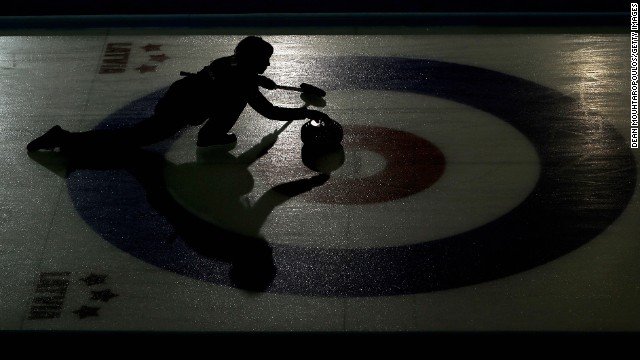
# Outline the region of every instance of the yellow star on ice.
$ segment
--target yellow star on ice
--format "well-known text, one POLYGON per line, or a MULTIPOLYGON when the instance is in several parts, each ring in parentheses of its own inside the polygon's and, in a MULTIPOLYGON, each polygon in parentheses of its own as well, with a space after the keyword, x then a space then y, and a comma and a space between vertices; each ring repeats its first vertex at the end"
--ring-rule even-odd
POLYGON ((144 49, 146 52, 155 51, 160 51, 160 47, 163 45, 160 45, 148 44, 140 48, 144 49))
POLYGON ((156 70, 156 66, 154 65, 148 65, 144 64, 139 67, 135 69, 142 73, 151 72, 155 72, 156 70))
POLYGON ((162 62, 170 58, 164 54, 159 54, 161 55, 150 55, 150 59, 151 61, 162 62))

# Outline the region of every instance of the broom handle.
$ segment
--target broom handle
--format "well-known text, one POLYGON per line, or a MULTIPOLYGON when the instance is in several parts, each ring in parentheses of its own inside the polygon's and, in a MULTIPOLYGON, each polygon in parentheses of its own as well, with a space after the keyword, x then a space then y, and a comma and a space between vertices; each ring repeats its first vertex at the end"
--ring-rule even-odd
POLYGON ((297 87, 286 86, 280 85, 276 85, 276 87, 277 89, 290 90, 302 92, 304 91, 301 88, 297 87))

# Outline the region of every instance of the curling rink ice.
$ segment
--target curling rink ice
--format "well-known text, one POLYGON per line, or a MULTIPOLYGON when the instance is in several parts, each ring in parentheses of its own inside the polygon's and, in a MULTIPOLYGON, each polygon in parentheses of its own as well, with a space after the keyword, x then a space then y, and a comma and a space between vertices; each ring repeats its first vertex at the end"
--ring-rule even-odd
MULTIPOLYGON (((0 194, 0 329, 5 331, 262 332, 637 332, 640 328, 640 201, 637 191, 639 150, 630 148, 630 35, 622 33, 468 32, 403 35, 261 35, 276 48, 265 75, 282 85, 312 84, 327 91, 323 111, 344 126, 342 149, 333 155, 328 180, 307 164, 321 160, 304 154, 299 132, 306 119, 289 124, 265 119, 248 106, 232 130, 238 137, 237 147, 227 151, 196 151, 197 127, 189 127, 177 136, 127 157, 74 164, 59 152, 26 152, 25 144, 57 124, 70 131, 126 126, 147 117, 161 93, 185 71, 196 72, 215 58, 230 55, 243 35, 108 31, 91 33, 8 35, 0 37, 0 120, 2 184, 0 194), (261 282, 261 291, 244 288, 231 278, 236 263, 261 282), (260 155, 261 140, 276 131, 276 143, 260 155)), ((305 104, 297 91, 261 90, 276 106, 299 107, 305 104)))

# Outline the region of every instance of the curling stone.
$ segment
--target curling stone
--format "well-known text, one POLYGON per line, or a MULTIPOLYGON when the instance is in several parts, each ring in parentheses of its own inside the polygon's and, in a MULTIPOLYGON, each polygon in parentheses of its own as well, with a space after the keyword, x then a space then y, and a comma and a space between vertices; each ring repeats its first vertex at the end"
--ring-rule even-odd
POLYGON ((303 164, 309 169, 320 173, 329 174, 338 169, 345 163, 345 153, 342 145, 338 144, 337 145, 325 147, 304 145, 301 150, 301 156, 303 164))
POLYGON ((301 139, 305 146, 316 147, 332 147, 340 144, 343 138, 343 127, 336 121, 328 117, 322 120, 310 120, 303 124, 301 128, 301 139))

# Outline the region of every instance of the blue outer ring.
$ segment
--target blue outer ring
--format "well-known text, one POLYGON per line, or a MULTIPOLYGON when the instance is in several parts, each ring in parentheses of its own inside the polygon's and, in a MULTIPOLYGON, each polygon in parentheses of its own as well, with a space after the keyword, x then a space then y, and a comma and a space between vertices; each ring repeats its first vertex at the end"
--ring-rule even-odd
MULTIPOLYGON (((273 244, 273 256, 278 272, 267 292, 323 296, 376 296, 420 293, 459 287, 496 279, 533 268, 566 254, 591 240, 611 225, 627 206, 636 185, 636 162, 623 137, 596 114, 587 114, 579 102, 554 90, 520 78, 481 68, 431 60, 381 57, 329 57, 312 60, 318 69, 325 71, 324 83, 318 85, 327 89, 367 89, 417 93, 452 100, 492 114, 517 128, 535 147, 541 162, 541 173, 535 188, 525 200, 507 214, 473 230, 438 240, 403 246, 361 249, 319 249, 273 244)), ((229 286, 228 263, 203 256, 181 241, 163 242, 175 229, 149 205, 142 187, 124 171, 112 170, 103 171, 81 170, 72 174, 68 180, 69 192, 77 209, 86 222, 107 241, 138 258, 160 268, 205 281, 229 286)), ((146 116, 164 89, 133 102, 105 119, 98 127, 121 126, 146 116)), ((157 147, 156 152, 164 153, 174 138, 157 147)))

